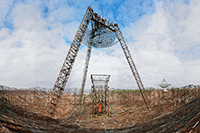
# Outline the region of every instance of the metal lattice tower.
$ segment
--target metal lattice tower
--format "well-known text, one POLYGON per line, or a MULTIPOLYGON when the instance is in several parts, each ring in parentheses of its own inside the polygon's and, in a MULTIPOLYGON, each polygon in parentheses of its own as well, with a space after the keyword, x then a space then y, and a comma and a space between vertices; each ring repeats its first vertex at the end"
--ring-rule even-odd
POLYGON ((80 47, 81 43, 82 42, 88 45, 88 49, 86 59, 84 71, 83 78, 81 86, 81 92, 80 103, 81 103, 84 90, 85 84, 88 68, 91 51, 92 46, 93 47, 100 48, 109 47, 117 43, 116 39, 117 40, 119 41, 126 58, 139 88, 145 104, 148 105, 149 101, 147 95, 146 95, 144 87, 132 58, 125 41, 120 30, 120 29, 117 24, 111 22, 94 12, 92 8, 90 7, 89 6, 75 36, 63 65, 58 76, 53 89, 50 96, 46 110, 47 115, 50 116, 54 116, 56 109, 56 107, 58 104, 68 79, 80 47), (91 29, 90 27, 89 25, 91 25, 91 29))

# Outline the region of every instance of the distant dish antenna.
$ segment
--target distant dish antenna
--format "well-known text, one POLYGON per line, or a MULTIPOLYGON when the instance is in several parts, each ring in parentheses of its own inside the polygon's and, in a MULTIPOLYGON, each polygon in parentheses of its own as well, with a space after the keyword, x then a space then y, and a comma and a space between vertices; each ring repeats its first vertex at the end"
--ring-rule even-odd
POLYGON ((164 89, 162 90, 165 92, 167 92, 167 87, 168 87, 172 84, 168 84, 166 80, 164 78, 161 84, 158 84, 158 86, 159 86, 164 89))

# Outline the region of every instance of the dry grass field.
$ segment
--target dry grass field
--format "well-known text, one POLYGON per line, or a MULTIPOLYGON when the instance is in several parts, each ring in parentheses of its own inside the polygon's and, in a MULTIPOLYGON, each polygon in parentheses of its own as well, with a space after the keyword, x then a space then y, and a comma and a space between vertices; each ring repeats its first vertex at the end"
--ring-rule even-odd
POLYGON ((161 90, 154 90, 156 89, 147 90, 148 97, 151 103, 149 106, 145 106, 138 90, 114 90, 110 91, 109 100, 109 116, 101 116, 91 117, 91 101, 90 94, 84 94, 84 101, 81 105, 78 103, 79 99, 79 95, 75 93, 67 93, 63 94, 56 110, 56 114, 52 119, 44 114, 48 100, 49 93, 45 91, 37 89, 32 89, 22 90, 1 86, 0 93, 0 132, 116 132, 120 131, 125 132, 200 132, 200 87, 196 87, 174 88, 165 93, 161 90))

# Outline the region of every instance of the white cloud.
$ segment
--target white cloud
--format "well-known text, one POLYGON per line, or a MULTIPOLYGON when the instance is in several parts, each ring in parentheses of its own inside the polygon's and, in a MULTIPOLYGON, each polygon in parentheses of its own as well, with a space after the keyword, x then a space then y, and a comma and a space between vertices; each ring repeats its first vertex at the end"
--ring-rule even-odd
MULTIPOLYGON (((199 19, 200 17, 195 15, 198 13, 197 8, 200 4, 194 1, 190 5, 186 5, 182 2, 166 2, 168 3, 158 2, 157 4, 157 8, 156 12, 152 15, 147 15, 135 24, 131 24, 131 26, 125 28, 125 35, 127 35, 129 39, 129 44, 137 62, 137 64, 141 71, 140 72, 146 86, 155 86, 161 79, 165 78, 175 86, 179 86, 187 84, 194 83, 198 84, 197 79, 199 71, 198 69, 190 69, 193 68, 199 68, 200 64, 195 63, 195 65, 188 60, 187 61, 188 57, 183 58, 176 52, 187 51, 192 48, 199 46, 199 38, 195 37, 199 35, 199 25, 200 27, 199 19), (130 42, 132 37, 136 42, 130 42), (189 74, 191 76, 185 76, 189 74), (172 14, 172 9, 174 14, 172 14), (196 28, 194 31, 194 26, 196 28), (191 16, 197 16, 195 17, 191 16)), ((193 54, 198 54, 195 56, 199 56, 199 53, 195 52, 195 48, 189 51, 188 55, 184 54, 186 56, 193 54)), ((191 60, 196 60, 193 58, 188 58, 191 60)), ((195 62, 199 62, 198 58, 195 62)))
MULTIPOLYGON (((71 1, 66 2, 62 1, 46 3, 41 7, 41 2, 35 1, 34 2, 25 4, 21 1, 15 5, 9 15, 13 21, 14 29, 11 33, 7 28, 0 29, 0 84, 4 84, 9 86, 22 87, 40 86, 52 88, 57 76, 69 49, 69 44, 65 42, 72 41, 88 4, 93 4, 97 12, 100 11, 96 2, 86 3, 82 1, 79 3, 71 1), (40 10, 46 6, 49 9, 43 15, 40 10), (81 7, 81 2, 85 8, 81 7)), ((200 62, 198 58, 199 56, 199 47, 200 41, 198 36, 200 31, 200 25, 199 10, 200 2, 193 0, 188 6, 181 1, 175 2, 171 1, 169 2, 155 1, 156 8, 155 12, 144 15, 137 21, 129 23, 124 27, 120 27, 124 36, 142 80, 146 87, 156 87, 164 78, 174 86, 180 86, 192 83, 198 84, 200 62)), ((109 48, 101 49, 92 49, 92 53, 87 78, 86 87, 88 90, 91 86, 90 74, 97 73, 111 74, 110 87, 121 88, 136 88, 137 86, 119 43, 109 48)), ((82 77, 87 47, 83 46, 79 52, 66 87, 75 87, 80 88, 82 77)), ((105 15, 112 19, 114 15, 120 15, 113 11, 113 13, 105 15)), ((124 13, 132 11, 131 6, 124 13)), ((6 13, 10 6, 3 10, 6 13)), ((127 20, 120 19, 121 21, 128 22, 127 20)))
POLYGON ((8 21, 9 21, 10 18, 9 18, 8 14, 13 6, 13 2, 8 0, 2 0, 0 6, 0 29, 3 25, 3 28, 5 26, 5 22, 8 21))
POLYGON ((58 73, 55 72, 60 70, 55 66, 61 66, 61 64, 58 64, 57 61, 62 61, 65 54, 67 48, 65 42, 59 34, 60 31, 56 30, 48 31, 45 27, 46 24, 44 20, 40 18, 40 14, 37 9, 37 3, 30 4, 26 5, 21 3, 13 9, 12 15, 15 28, 11 35, 8 29, 0 29, 1 38, 0 42, 1 72, 2 70, 1 77, 1 84, 6 84, 11 86, 22 87, 27 87, 40 85, 41 86, 45 86, 49 87, 53 85, 53 81, 58 73), (55 69, 56 71, 51 71, 55 69))
POLYGON ((200 32, 200 18, 199 14, 200 10, 200 1, 196 0, 192 0, 194 1, 190 1, 190 5, 184 4, 180 1, 175 2, 172 6, 172 4, 167 4, 168 6, 167 10, 166 8, 168 14, 171 14, 171 16, 169 16, 169 19, 170 33, 173 40, 173 43, 177 49, 182 50, 188 49, 189 48, 198 44, 200 44, 200 40, 199 36, 200 32))

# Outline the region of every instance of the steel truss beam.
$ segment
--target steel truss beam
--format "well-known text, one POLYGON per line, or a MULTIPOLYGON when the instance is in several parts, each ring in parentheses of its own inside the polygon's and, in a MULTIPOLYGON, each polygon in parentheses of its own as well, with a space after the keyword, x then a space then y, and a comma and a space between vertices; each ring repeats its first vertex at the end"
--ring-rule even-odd
POLYGON ((85 85, 87 74, 89 63, 91 53, 91 49, 92 49, 91 43, 88 44, 87 56, 86 54, 85 65, 83 75, 81 87, 80 98, 79 104, 80 103, 81 105, 83 96, 85 85))
POLYGON ((93 11, 90 6, 88 8, 82 21, 80 25, 72 43, 69 50, 65 60, 58 76, 53 89, 50 96, 46 111, 46 114, 49 116, 54 116, 57 104, 58 104, 61 97, 62 92, 63 92, 68 79, 77 55, 83 38, 85 34, 87 28, 92 16, 93 11))
POLYGON ((145 91, 145 89, 142 82, 136 67, 134 62, 132 58, 129 50, 127 45, 126 44, 126 43, 118 26, 115 26, 115 28, 116 34, 120 43, 124 53, 129 65, 133 75, 140 90, 140 92, 143 98, 144 102, 147 105, 151 103, 149 101, 147 95, 145 91))

